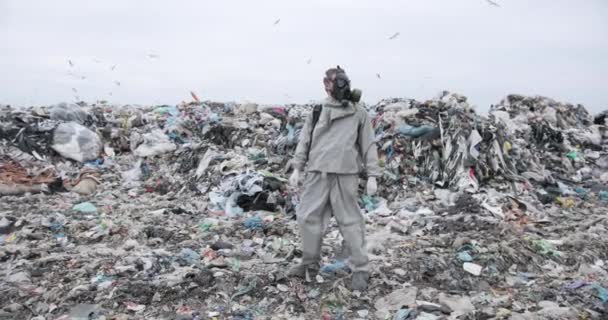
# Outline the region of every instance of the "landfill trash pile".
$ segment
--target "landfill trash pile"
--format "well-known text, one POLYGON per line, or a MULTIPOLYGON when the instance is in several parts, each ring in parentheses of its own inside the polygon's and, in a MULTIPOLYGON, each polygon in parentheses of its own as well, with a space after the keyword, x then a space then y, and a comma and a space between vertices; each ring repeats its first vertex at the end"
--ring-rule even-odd
POLYGON ((420 180, 454 190, 477 189, 481 183, 509 170, 508 164, 502 159, 502 146, 497 143, 504 139, 488 120, 476 114, 473 107, 468 104, 466 97, 444 91, 438 98, 424 102, 401 99, 387 99, 374 106, 373 110, 376 114, 376 132, 380 141, 382 158, 386 168, 387 178, 399 184, 411 182, 415 184, 420 180))
POLYGON ((286 179, 304 119, 313 105, 267 105, 201 102, 196 101, 175 106, 126 106, 72 104, 16 109, 0 105, 0 314, 1 319, 459 319, 608 319, 608 154, 606 112, 592 116, 584 108, 541 97, 508 96, 485 115, 478 114, 464 96, 443 91, 438 97, 423 102, 407 99, 387 99, 367 108, 374 121, 383 174, 378 197, 361 196, 360 206, 367 220, 367 244, 372 264, 369 291, 355 293, 348 288, 350 269, 340 249, 341 237, 333 221, 324 242, 321 273, 306 280, 286 278, 285 272, 302 257, 295 215, 299 190, 289 187, 286 179))
MULTIPOLYGON (((540 97, 526 97, 510 95, 490 111, 490 115, 508 133, 511 147, 510 158, 515 160, 515 168, 520 177, 535 184, 559 186, 559 192, 548 192, 552 195, 576 195, 575 190, 566 190, 568 185, 581 184, 597 193, 608 183, 608 163, 604 156, 608 135, 605 124, 595 124, 593 119, 581 105, 560 104, 551 99, 540 97)), ((554 200, 553 196, 547 200, 554 200)))

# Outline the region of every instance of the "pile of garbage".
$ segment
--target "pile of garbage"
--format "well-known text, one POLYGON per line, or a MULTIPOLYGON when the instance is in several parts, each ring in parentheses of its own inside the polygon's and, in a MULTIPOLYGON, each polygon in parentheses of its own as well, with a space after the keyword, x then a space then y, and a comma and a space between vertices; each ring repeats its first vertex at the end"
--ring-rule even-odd
POLYGON ((562 103, 548 98, 509 95, 483 116, 461 95, 445 92, 425 102, 408 99, 386 99, 366 108, 373 119, 383 173, 377 197, 362 196, 359 204, 367 220, 367 240, 372 272, 368 292, 352 292, 348 286, 349 268, 341 253, 341 238, 335 222, 331 223, 323 248, 321 274, 306 280, 286 278, 285 271, 302 257, 295 214, 301 190, 288 186, 291 161, 305 119, 314 105, 261 105, 194 101, 174 106, 60 104, 48 107, 14 108, 0 105, 0 292, 0 319, 494 319, 605 319, 608 315, 608 111, 592 116, 581 106, 562 103))
POLYGON ((501 128, 508 133, 512 151, 509 158, 514 160, 517 174, 527 181, 540 185, 552 195, 548 198, 543 196, 542 189, 540 196, 545 199, 545 203, 555 200, 554 196, 566 193, 566 195, 576 195, 573 190, 569 190, 567 186, 581 185, 598 193, 608 182, 608 160, 603 157, 608 140, 608 132, 605 124, 595 124, 593 119, 582 105, 562 104, 544 97, 526 97, 510 95, 490 111, 490 115, 501 128), (548 190, 550 186, 559 187, 559 191, 548 190))
POLYGON ((466 97, 444 91, 437 99, 421 102, 413 100, 395 99, 383 100, 373 108, 376 115, 376 132, 381 144, 381 152, 388 176, 392 181, 400 183, 413 178, 415 183, 419 179, 442 188, 462 190, 469 188, 477 189, 479 184, 499 174, 509 172, 507 165, 502 161, 497 161, 502 157, 503 151, 498 143, 504 138, 490 125, 489 121, 476 114, 472 106, 468 104, 466 97))

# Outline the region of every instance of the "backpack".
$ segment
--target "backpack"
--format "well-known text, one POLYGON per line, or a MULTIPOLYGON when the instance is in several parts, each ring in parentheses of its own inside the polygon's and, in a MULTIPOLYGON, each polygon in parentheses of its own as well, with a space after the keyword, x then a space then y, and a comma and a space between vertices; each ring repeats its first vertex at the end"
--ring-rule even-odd
POLYGON ((310 137, 308 146, 307 151, 307 161, 309 158, 309 156, 312 143, 313 133, 316 125, 319 119, 321 111, 323 106, 320 104, 314 106, 313 111, 313 115, 310 133, 310 137))

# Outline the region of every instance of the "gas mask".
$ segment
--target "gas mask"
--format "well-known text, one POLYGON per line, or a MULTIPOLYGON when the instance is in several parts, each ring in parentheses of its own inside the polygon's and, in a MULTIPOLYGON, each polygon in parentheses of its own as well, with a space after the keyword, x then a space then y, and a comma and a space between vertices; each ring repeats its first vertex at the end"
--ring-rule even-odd
POLYGON ((333 81, 333 86, 331 92, 333 98, 339 101, 346 100, 350 100, 350 81, 346 74, 342 69, 338 69, 338 71, 333 81))
POLYGON ((344 70, 337 65, 337 68, 328 70, 326 73, 327 76, 324 80, 326 90, 330 96, 339 101, 350 101, 356 103, 360 101, 361 95, 361 90, 355 89, 351 91, 350 86, 350 81, 344 70))

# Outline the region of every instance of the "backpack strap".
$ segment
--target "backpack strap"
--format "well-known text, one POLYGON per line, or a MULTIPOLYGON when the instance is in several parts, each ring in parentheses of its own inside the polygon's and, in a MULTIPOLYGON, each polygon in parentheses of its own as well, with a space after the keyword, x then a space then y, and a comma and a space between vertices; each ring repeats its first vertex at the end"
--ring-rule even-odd
POLYGON ((317 123, 320 117, 320 115, 323 106, 320 104, 314 106, 313 111, 312 119, 309 142, 307 150, 307 161, 309 158, 309 156, 312 143, 314 130, 317 123))

